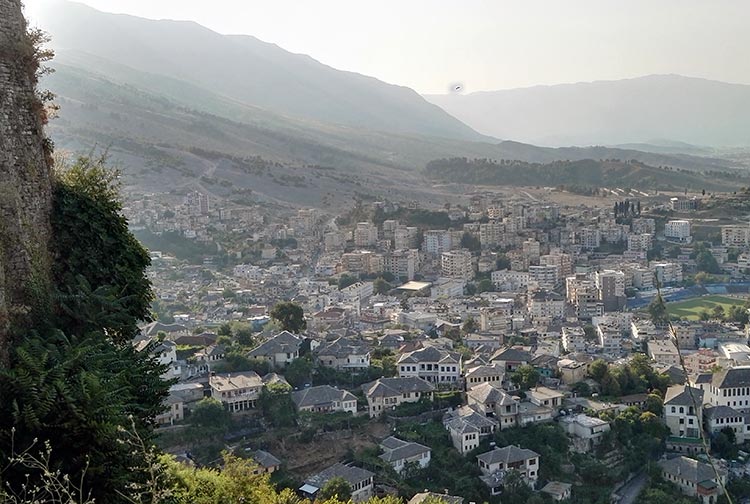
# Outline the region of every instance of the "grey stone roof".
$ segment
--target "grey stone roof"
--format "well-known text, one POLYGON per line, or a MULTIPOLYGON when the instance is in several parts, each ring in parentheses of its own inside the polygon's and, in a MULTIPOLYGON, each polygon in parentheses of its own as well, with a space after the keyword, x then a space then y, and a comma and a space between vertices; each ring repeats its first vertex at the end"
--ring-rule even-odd
POLYGON ((405 378, 381 378, 372 382, 362 385, 362 389, 368 397, 393 397, 408 392, 431 392, 435 390, 434 386, 428 382, 418 377, 409 377, 405 378))
POLYGON ((724 418, 737 417, 739 416, 744 418, 745 423, 748 423, 749 416, 745 413, 740 412, 729 406, 720 405, 707 408, 704 411, 705 417, 710 420, 711 419, 724 418))
POLYGON ((417 443, 404 441, 391 436, 383 440, 380 445, 384 450, 384 453, 379 457, 388 463, 413 457, 431 451, 429 447, 417 443))
POLYGON ((331 342, 322 344, 316 351, 317 356, 333 356, 337 358, 344 358, 353 355, 363 355, 368 353, 369 351, 368 347, 362 342, 354 341, 343 338, 339 338, 331 342))
POLYGON ((714 387, 721 388, 729 388, 750 386, 750 367, 745 366, 741 367, 736 367, 721 371, 713 374, 711 382, 714 387))
MULTIPOLYGON (((659 461, 658 463, 664 472, 696 484, 709 481, 715 481, 716 476, 710 465, 701 462, 684 456, 680 456, 675 458, 659 461)), ((720 468, 718 468, 720 473, 725 472, 720 468)))
POLYGON ((248 355, 251 357, 256 357, 273 355, 279 353, 294 353, 298 351, 302 343, 303 339, 287 331, 283 331, 250 351, 248 355))
POLYGON ((691 399, 690 390, 695 399, 695 403, 700 406, 703 402, 704 391, 701 389, 691 387, 683 385, 675 385, 669 387, 665 395, 664 404, 665 406, 670 405, 689 406, 693 406, 693 400, 691 399))
POLYGON ((511 347, 501 348, 493 354, 490 361, 496 361, 529 362, 531 361, 532 357, 530 353, 524 350, 511 347))
POLYGON ((464 498, 462 497, 454 496, 432 492, 422 492, 416 494, 409 500, 407 504, 421 504, 425 499, 429 498, 438 499, 442 501, 446 504, 463 504, 464 498))
POLYGON ((373 477, 374 473, 364 469, 354 466, 337 463, 316 474, 308 478, 305 483, 320 489, 324 487, 327 482, 333 478, 340 477, 347 481, 352 486, 373 477))
POLYGON ((252 457, 255 462, 262 467, 267 468, 273 467, 281 465, 281 461, 271 454, 265 451, 261 450, 257 450, 252 457))
POLYGON ((477 459, 482 461, 488 465, 502 463, 506 465, 521 461, 527 460, 531 458, 537 458, 541 456, 532 450, 518 447, 520 446, 511 445, 501 448, 495 448, 492 450, 483 454, 478 455, 477 459))
POLYGON ((485 382, 470 389, 467 393, 467 395, 480 402, 485 403, 495 403, 499 405, 508 405, 516 402, 511 395, 501 389, 499 389, 490 384, 485 382))
POLYGON ((484 428, 490 428, 499 426, 498 421, 477 412, 469 406, 464 406, 455 410, 446 412, 443 418, 443 424, 448 428, 459 433, 468 432, 477 432, 484 428))
POLYGON ((303 389, 291 393, 291 398, 295 405, 299 408, 319 406, 325 406, 333 402, 350 401, 356 401, 356 396, 350 392, 327 385, 322 385, 303 389))
POLYGON ((458 364, 461 360, 461 356, 458 352, 453 352, 431 346, 427 346, 427 347, 404 354, 398 359, 398 363, 419 363, 421 362, 458 364))

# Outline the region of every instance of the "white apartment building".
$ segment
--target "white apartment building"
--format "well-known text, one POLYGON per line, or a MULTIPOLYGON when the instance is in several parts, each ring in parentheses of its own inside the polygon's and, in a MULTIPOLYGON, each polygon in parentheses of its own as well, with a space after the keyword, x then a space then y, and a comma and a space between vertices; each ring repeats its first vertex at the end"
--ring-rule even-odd
POLYGON ((471 279, 474 275, 474 271, 472 263, 472 256, 470 250, 461 249, 441 253, 441 267, 442 275, 447 277, 456 278, 471 279))
POLYGON ((573 270, 573 260, 570 254, 559 252, 556 252, 540 256, 538 264, 546 266, 555 265, 559 266, 559 273, 561 277, 566 277, 572 274, 573 270))
POLYGON ((424 232, 422 250, 426 253, 434 256, 438 256, 455 248, 452 239, 452 232, 445 230, 428 230, 424 232))
POLYGON ((565 351, 572 353, 586 350, 587 344, 583 328, 579 326, 562 326, 562 345, 565 351))
POLYGON ((501 291, 505 290, 509 291, 526 290, 530 281, 530 275, 528 272, 508 270, 499 270, 491 273, 491 279, 496 289, 501 291))
POLYGON ((651 249, 652 245, 653 235, 649 233, 632 233, 628 234, 627 241, 627 246, 629 251, 647 251, 651 249))
POLYGON ((746 247, 750 246, 750 226, 746 225, 734 225, 722 226, 721 230, 722 240, 722 245, 728 247, 746 247))
POLYGON ((585 227, 580 230, 579 234, 580 238, 580 243, 583 249, 587 250, 591 250, 595 249, 599 247, 601 243, 601 232, 598 228, 590 227, 585 227))
POLYGON ((689 243, 691 240, 691 228, 690 221, 686 220, 670 220, 665 225, 664 236, 669 239, 682 242, 689 243))
POLYGON ((506 231, 506 227, 504 223, 495 221, 490 221, 492 222, 479 224, 479 236, 482 247, 490 247, 503 244, 504 238, 506 231))
POLYGON ((536 284, 539 289, 554 289, 560 281, 560 265, 535 265, 528 268, 529 271, 530 283, 536 284))
POLYGON ((354 231, 354 243, 355 247, 372 247, 377 244, 378 236, 378 230, 376 226, 369 222, 359 222, 354 231))
POLYGON ((649 268, 653 273, 656 280, 662 285, 668 285, 681 282, 683 279, 682 265, 678 263, 666 262, 651 262, 649 268))

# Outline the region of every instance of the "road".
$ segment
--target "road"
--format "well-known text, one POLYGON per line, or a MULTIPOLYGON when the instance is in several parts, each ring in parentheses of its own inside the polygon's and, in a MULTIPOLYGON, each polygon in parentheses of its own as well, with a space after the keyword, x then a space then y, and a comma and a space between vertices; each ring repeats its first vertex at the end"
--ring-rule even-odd
POLYGON ((620 498, 616 502, 619 504, 633 504, 648 481, 648 477, 645 473, 641 473, 632 479, 616 493, 620 498))

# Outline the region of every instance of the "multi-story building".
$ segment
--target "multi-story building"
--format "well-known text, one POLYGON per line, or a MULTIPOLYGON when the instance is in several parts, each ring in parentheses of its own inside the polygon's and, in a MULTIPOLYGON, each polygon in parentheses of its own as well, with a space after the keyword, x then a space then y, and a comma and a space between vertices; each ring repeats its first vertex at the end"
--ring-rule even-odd
POLYGON ((652 340, 647 343, 648 356, 654 361, 659 364, 663 364, 675 366, 679 366, 680 357, 676 345, 670 340, 652 340))
POLYGON ((502 222, 492 221, 491 222, 479 224, 479 234, 480 242, 482 247, 491 247, 504 244, 504 239, 506 231, 506 226, 502 222))
POLYGON ((430 346, 403 354, 398 358, 397 365, 399 376, 403 378, 412 377, 418 377, 439 386, 459 386, 462 369, 462 357, 459 353, 430 346))
POLYGON ((300 389, 291 393, 291 398, 298 411, 302 411, 322 413, 337 412, 342 411, 356 414, 357 408, 357 399, 355 395, 350 392, 327 385, 323 385, 300 389))
POLYGON ((303 338, 286 331, 282 331, 265 342, 256 347, 248 353, 248 357, 265 360, 277 367, 284 367, 299 358, 301 346, 303 342, 303 338))
POLYGON ((664 417, 665 423, 673 436, 684 438, 699 438, 702 427, 702 423, 704 391, 699 388, 694 388, 684 385, 675 385, 669 387, 665 395, 664 404, 664 417))
POLYGON ((378 236, 378 230, 376 226, 369 222, 361 222, 356 225, 354 232, 354 243, 355 247, 362 247, 364 248, 373 247, 377 244, 378 236))
POLYGON ((598 248, 601 244, 601 232, 599 228, 593 227, 585 227, 580 229, 579 236, 581 247, 586 250, 592 250, 598 248))
POLYGON ((670 285, 676 283, 682 282, 683 278, 683 274, 682 265, 678 263, 666 262, 651 262, 649 265, 649 269, 653 272, 655 280, 659 282, 660 285, 670 285))
POLYGON ((699 201, 696 197, 689 198, 685 198, 671 197, 670 200, 670 206, 673 211, 682 212, 692 211, 696 210, 699 206, 699 201))
POLYGON ((431 399, 435 388, 432 384, 418 377, 408 377, 404 378, 381 378, 372 382, 362 385, 362 389, 368 402, 368 406, 369 414, 371 418, 379 416, 403 403, 410 403, 417 402, 423 397, 431 399))
POLYGON ((664 236, 668 239, 681 242, 688 243, 691 241, 691 225, 689 220, 670 220, 665 225, 664 236))
POLYGON ((582 327, 578 326, 562 326, 562 345, 565 351, 571 353, 583 351, 586 349, 587 345, 585 333, 582 327))
POLYGON ((556 265, 533 265, 528 268, 530 280, 530 283, 534 284, 541 289, 554 289, 560 281, 560 266, 555 264, 556 265))
POLYGON ((522 252, 528 257, 531 264, 538 264, 540 259, 540 243, 533 239, 528 239, 523 242, 522 247, 522 252))
POLYGON ((337 463, 318 473, 305 480, 305 484, 299 489, 303 494, 311 500, 313 500, 319 491, 324 488, 329 481, 335 478, 340 478, 347 482, 351 490, 351 498, 352 502, 362 502, 372 498, 374 491, 374 486, 373 481, 374 473, 358 467, 337 463))
POLYGON ((736 225, 722 226, 721 230, 722 240, 722 245, 729 247, 737 247, 744 248, 750 246, 750 226, 746 225, 736 225))
POLYGON ((441 253, 441 269, 443 276, 454 278, 471 279, 474 275, 474 271, 472 263, 472 256, 470 251, 461 249, 441 253))
POLYGON ((656 230, 656 223, 654 219, 650 218, 644 218, 640 217, 638 218, 634 218, 632 222, 632 232, 638 234, 644 233, 653 235, 656 230))
POLYGON ((508 299, 498 299, 494 300, 491 306, 480 308, 480 329, 483 331, 500 331, 504 332, 512 330, 512 321, 514 310, 514 299, 506 298, 508 299))
POLYGON ((750 412, 750 366, 741 366, 720 371, 713 374, 701 374, 696 377, 694 385, 704 391, 705 395, 705 402, 715 406, 728 406, 743 412, 750 412))
POLYGON ((422 247, 422 250, 427 254, 438 256, 455 248, 452 239, 452 232, 445 230, 428 230, 424 232, 422 247))
POLYGON ((595 273, 595 281, 598 292, 598 298, 604 305, 604 311, 619 311, 626 305, 625 286, 625 274, 621 271, 605 270, 595 273))
POLYGON ((550 321, 554 319, 563 319, 565 312, 565 302, 563 297, 552 291, 540 290, 528 296, 528 310, 532 319, 539 322, 550 321))
POLYGON ((402 279, 413 280, 417 266, 418 252, 415 248, 411 250, 396 250, 382 254, 382 271, 390 273, 397 279, 402 279))
POLYGON ((445 414, 443 418, 443 424, 449 434, 455 448, 463 455, 478 447, 481 439, 489 436, 498 429, 498 423, 496 419, 487 416, 477 411, 473 408, 469 406, 462 406, 445 414))
POLYGON ((571 255, 557 251, 549 254, 540 256, 539 261, 539 265, 548 266, 555 265, 559 266, 559 273, 561 277, 566 277, 572 274, 573 270, 573 260, 571 255))
POLYGON ((233 412, 243 411, 254 408, 263 387, 263 383, 259 375, 251 370, 247 372, 227 374, 214 374, 209 377, 209 386, 211 393, 211 397, 220 401, 228 411, 233 412))
POLYGON ((530 281, 530 276, 529 272, 508 270, 499 270, 491 273, 491 279, 494 285, 497 290, 505 290, 509 291, 526 290, 530 281))
POLYGON ((532 450, 526 449, 514 445, 510 445, 502 448, 497 448, 477 456, 478 464, 483 476, 480 477, 485 484, 490 490, 491 495, 499 495, 502 491, 504 478, 511 469, 519 472, 522 478, 529 486, 534 487, 538 478, 540 463, 540 455, 532 450))
POLYGON ((653 235, 649 233, 628 233, 627 244, 628 250, 633 251, 647 251, 651 249, 652 245, 653 235))
POLYGON ((601 346, 604 353, 616 356, 622 352, 622 341, 623 337, 619 327, 616 324, 600 323, 596 325, 597 335, 599 342, 599 346, 601 346))
POLYGON ((380 260, 376 259, 376 255, 371 251, 360 250, 342 254, 341 259, 343 270, 353 273, 362 273, 371 274, 382 270, 379 264, 380 260))
POLYGON ((408 464, 412 464, 416 467, 422 469, 426 468, 429 464, 431 459, 431 448, 417 443, 405 441, 392 436, 390 436, 380 442, 380 447, 384 453, 379 456, 382 460, 386 462, 398 473, 402 473, 408 464))
POLYGON ((722 488, 726 481, 727 471, 719 466, 716 470, 710 465, 695 459, 682 456, 658 461, 664 480, 675 484, 686 496, 698 498, 702 504, 715 504, 722 493, 722 488))

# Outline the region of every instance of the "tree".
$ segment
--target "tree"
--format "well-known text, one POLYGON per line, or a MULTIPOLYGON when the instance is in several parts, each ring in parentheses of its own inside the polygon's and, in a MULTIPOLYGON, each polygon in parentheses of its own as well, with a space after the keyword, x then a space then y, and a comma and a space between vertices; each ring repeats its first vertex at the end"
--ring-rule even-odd
POLYGON ((345 288, 358 282, 358 278, 347 274, 342 274, 339 278, 337 284, 340 291, 345 288))
POLYGON ((583 328, 584 333, 586 340, 591 341, 597 340, 598 338, 597 332, 595 327, 594 326, 590 324, 586 324, 583 328))
POLYGON ((496 261, 496 268, 499 270, 506 270, 511 268, 511 263, 507 256, 504 254, 498 254, 496 261))
POLYGON ((462 327, 463 332, 467 334, 470 333, 477 331, 479 329, 478 325, 473 317, 469 316, 465 321, 462 327))
POLYGON ((312 370, 312 362, 306 357, 295 359, 295 360, 288 364, 284 372, 284 375, 287 381, 294 387, 301 387, 310 382, 312 370))
POLYGON ((465 294, 469 296, 476 294, 477 290, 477 286, 473 283, 470 282, 465 284, 465 294))
POLYGON ((653 299, 649 305, 648 310, 651 320, 654 324, 658 326, 662 326, 667 324, 669 320, 669 316, 666 308, 666 304, 660 294, 657 294, 653 299))
POLYGON ((479 239, 475 236, 465 231, 461 239, 461 247, 473 251, 477 251, 481 250, 481 243, 479 239))
POLYGON ((302 307, 292 302, 278 302, 273 308, 270 313, 271 318, 278 322, 281 326, 282 330, 288 331, 292 333, 297 334, 306 329, 306 322, 304 318, 304 313, 302 307))
POLYGON ((223 430, 227 428, 231 422, 231 418, 230 414, 219 400, 207 397, 200 400, 194 407, 190 418, 193 425, 203 428, 212 429, 223 430))
POLYGON ((661 397, 657 394, 649 394, 646 399, 646 405, 645 409, 650 412, 658 416, 662 415, 663 409, 663 401, 661 397))
POLYGON ((316 500, 325 501, 331 499, 336 499, 341 502, 348 502, 351 498, 352 491, 351 487, 347 481, 341 477, 334 477, 329 480, 318 493, 316 496, 316 500))
POLYGON ((478 292, 480 293, 485 292, 489 292, 494 291, 494 286, 493 282, 489 279, 484 278, 480 281, 477 287, 478 292))
POLYGON ((379 277, 374 280, 373 285, 373 292, 376 294, 384 295, 388 293, 393 287, 393 286, 382 277, 379 277))
POLYGON ((588 372, 590 377, 599 383, 603 380, 604 376, 608 374, 608 366, 607 362, 602 359, 597 359, 590 365, 588 372))
POLYGON ((540 378, 539 372, 531 365, 523 365, 518 367, 516 371, 513 375, 513 381, 523 390, 527 390, 537 385, 540 378))

